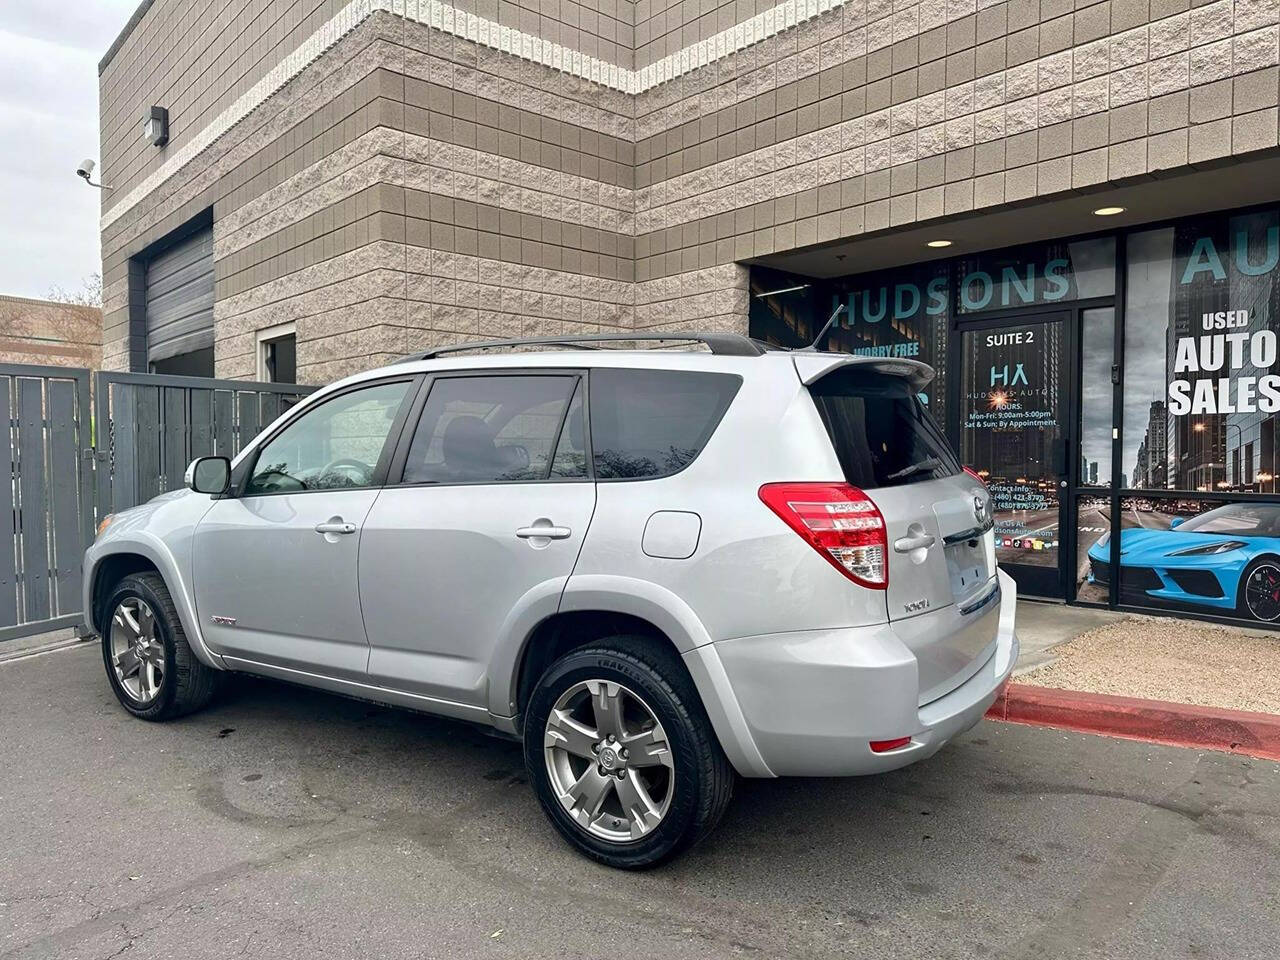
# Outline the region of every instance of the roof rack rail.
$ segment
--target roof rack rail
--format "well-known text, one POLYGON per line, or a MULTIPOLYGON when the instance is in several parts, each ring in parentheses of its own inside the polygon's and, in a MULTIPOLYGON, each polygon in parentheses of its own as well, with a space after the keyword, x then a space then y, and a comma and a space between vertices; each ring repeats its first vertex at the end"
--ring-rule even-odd
POLYGON ((630 341, 690 341, 704 343, 713 355, 734 356, 761 356, 772 347, 745 336, 728 333, 673 333, 629 333, 513 339, 461 343, 439 347, 407 356, 398 362, 412 362, 431 359, 450 353, 497 348, 524 346, 550 346, 555 345, 588 349, 601 349, 594 344, 630 341))

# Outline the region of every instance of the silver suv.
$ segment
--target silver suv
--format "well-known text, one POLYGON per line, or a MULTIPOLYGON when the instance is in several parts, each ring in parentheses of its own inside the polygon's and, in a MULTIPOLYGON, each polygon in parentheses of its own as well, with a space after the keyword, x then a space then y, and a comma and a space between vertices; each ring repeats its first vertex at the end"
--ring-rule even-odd
POLYGON ((707 834, 725 811, 736 777, 856 775, 887 771, 927 757, 982 718, 1017 659, 1014 583, 995 566, 990 499, 981 481, 963 470, 918 396, 933 371, 916 361, 774 350, 742 336, 688 336, 701 350, 597 349, 607 337, 583 338, 545 352, 444 348, 328 386, 279 418, 234 460, 207 456, 190 464, 185 488, 105 519, 85 558, 86 620, 100 635, 107 676, 124 709, 146 720, 166 720, 205 706, 227 671, 242 671, 486 725, 520 739, 538 801, 561 834, 587 856, 624 869, 659 864, 707 834))

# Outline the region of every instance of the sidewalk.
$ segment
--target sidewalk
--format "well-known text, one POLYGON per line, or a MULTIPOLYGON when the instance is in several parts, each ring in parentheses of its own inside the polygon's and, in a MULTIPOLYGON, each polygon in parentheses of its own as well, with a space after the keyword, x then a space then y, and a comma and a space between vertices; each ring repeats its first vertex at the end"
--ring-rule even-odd
POLYGON ((1137 739, 1280 758, 1280 632, 1165 617, 1146 616, 1028 601, 1019 605, 1018 630, 1023 649, 1011 684, 991 711, 992 718, 1137 739))

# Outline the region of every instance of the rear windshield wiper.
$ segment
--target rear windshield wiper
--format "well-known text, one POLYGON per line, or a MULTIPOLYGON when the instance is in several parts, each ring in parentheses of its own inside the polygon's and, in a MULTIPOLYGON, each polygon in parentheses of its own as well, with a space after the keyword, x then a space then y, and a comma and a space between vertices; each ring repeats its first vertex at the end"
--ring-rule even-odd
POLYGON ((890 480, 901 479, 921 471, 928 470, 934 470, 944 465, 939 458, 931 456, 888 475, 885 479, 890 480))

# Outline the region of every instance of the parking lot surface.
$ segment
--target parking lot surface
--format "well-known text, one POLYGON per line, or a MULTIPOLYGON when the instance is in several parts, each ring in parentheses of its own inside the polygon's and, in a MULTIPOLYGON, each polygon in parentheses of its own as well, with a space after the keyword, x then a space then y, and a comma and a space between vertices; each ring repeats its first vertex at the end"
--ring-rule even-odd
POLYGON ((124 714, 109 691, 95 644, 0 665, 0 957, 301 957, 456 958, 961 957, 1274 958, 1280 938, 1280 766, 1264 761, 986 722, 924 764, 872 779, 744 782, 717 833, 678 862, 642 875, 618 873, 589 863, 567 849, 545 821, 525 780, 518 747, 469 727, 269 682, 241 678, 210 710, 168 725, 148 725, 124 714))

